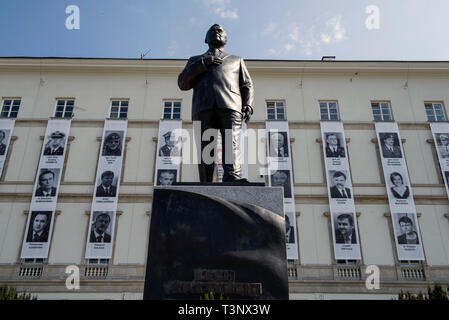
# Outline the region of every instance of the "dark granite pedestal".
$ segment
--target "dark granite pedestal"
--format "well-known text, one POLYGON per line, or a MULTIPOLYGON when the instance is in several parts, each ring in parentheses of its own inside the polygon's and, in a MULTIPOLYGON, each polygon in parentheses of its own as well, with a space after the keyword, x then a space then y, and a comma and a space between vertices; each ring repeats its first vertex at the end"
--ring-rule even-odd
POLYGON ((200 299, 205 293, 214 292, 216 297, 221 295, 226 299, 288 299, 287 262, 286 258, 285 229, 283 214, 283 195, 281 187, 270 188, 262 186, 240 185, 198 185, 191 186, 186 185, 154 188, 147 265, 144 292, 144 299, 200 299))

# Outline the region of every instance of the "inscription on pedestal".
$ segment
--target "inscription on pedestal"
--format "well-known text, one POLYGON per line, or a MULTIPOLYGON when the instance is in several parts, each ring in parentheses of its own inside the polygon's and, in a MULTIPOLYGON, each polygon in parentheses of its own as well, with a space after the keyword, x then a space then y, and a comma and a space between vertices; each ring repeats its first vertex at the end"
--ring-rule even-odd
POLYGON ((167 282, 164 286, 164 293, 167 295, 188 295, 197 294, 200 296, 206 293, 212 292, 215 294, 224 296, 229 295, 243 297, 258 297, 262 295, 262 283, 251 283, 235 282, 235 272, 231 270, 201 269, 194 269, 194 281, 179 281, 175 280, 167 282))

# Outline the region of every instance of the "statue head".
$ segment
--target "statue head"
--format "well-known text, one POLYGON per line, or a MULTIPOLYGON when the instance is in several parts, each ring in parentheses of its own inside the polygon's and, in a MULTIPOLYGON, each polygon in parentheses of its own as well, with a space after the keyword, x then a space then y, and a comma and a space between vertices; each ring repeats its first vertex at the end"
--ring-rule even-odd
POLYGON ((205 42, 206 43, 215 48, 224 46, 227 42, 227 35, 224 29, 218 24, 215 24, 211 26, 206 35, 205 42))

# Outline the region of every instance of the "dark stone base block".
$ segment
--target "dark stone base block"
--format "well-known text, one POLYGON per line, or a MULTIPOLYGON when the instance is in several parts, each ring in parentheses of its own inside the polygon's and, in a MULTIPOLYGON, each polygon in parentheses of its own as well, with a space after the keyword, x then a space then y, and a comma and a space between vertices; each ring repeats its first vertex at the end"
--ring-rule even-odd
POLYGON ((213 292, 216 299, 221 295, 226 299, 288 299, 288 289, 285 235, 285 227, 283 215, 282 188, 239 186, 191 186, 173 186, 154 188, 148 254, 144 293, 144 299, 200 299, 206 293, 213 292), (248 203, 238 200, 240 198, 249 199, 248 203))

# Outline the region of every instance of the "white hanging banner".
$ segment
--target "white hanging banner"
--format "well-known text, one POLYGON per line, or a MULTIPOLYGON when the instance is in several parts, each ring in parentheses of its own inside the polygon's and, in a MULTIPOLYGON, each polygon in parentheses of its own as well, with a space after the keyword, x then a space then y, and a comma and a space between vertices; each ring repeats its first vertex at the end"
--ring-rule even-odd
POLYGON ((154 186, 169 185, 179 181, 180 177, 181 154, 182 138, 182 120, 160 120, 159 127, 155 173, 154 186))
POLYGON ((61 176, 64 163, 67 142, 71 124, 71 120, 52 119, 48 121, 46 130, 34 187, 27 222, 21 253, 21 258, 47 258, 52 232, 55 212, 61 176))
POLYGON ((291 153, 288 121, 266 121, 267 143, 267 157, 269 176, 269 186, 282 186, 284 191, 284 209, 286 232, 286 237, 287 259, 293 260, 298 259, 298 251, 296 215, 295 210, 291 153))
POLYGON ((2 174, 4 165, 10 143, 11 138, 15 123, 15 119, 0 119, 0 177, 2 174))
POLYGON ((341 122, 320 122, 322 139, 323 153, 326 171, 328 190, 329 203, 331 215, 331 221, 334 250, 334 256, 336 260, 361 260, 360 244, 357 223, 349 164, 343 125, 341 122))
POLYGON ((94 189, 85 255, 85 259, 108 258, 112 258, 112 249, 114 241, 115 219, 117 207, 121 174, 127 127, 127 120, 106 120, 104 127, 102 140, 94 189))
POLYGON ((446 122, 442 123, 438 123, 432 122, 434 123, 430 123, 431 130, 434 138, 435 147, 437 151, 438 155, 441 172, 445 184, 448 197, 449 197, 449 187, 448 183, 449 179, 449 123, 446 122))
POLYGON ((399 260, 424 260, 424 254, 413 196, 401 140, 398 128, 397 123, 393 122, 376 122, 375 125, 386 186, 388 195, 398 257, 399 260))

